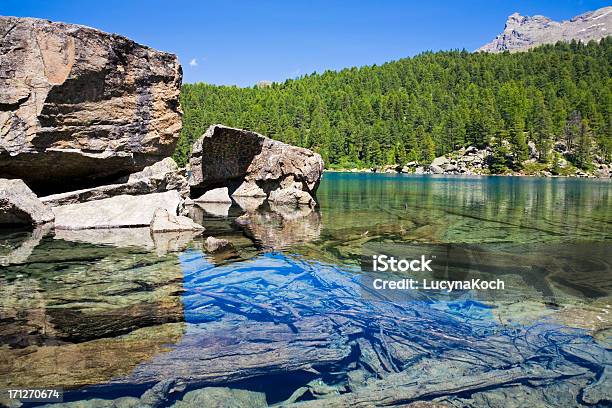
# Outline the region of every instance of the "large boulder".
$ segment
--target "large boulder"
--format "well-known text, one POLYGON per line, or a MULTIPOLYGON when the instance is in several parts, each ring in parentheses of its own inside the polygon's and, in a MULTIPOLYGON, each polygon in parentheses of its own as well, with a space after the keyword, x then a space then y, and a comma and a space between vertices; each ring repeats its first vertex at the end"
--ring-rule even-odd
MULTIPOLYGON (((189 181, 192 193, 197 195, 214 188, 227 187, 233 197, 245 196, 250 197, 269 197, 273 191, 281 189, 298 190, 314 196, 318 187, 323 168, 323 161, 320 155, 307 149, 293 146, 271 139, 254 132, 214 124, 194 143, 190 160, 191 174, 189 181)), ((301 194, 291 194, 293 198, 301 194)), ((281 196, 288 197, 287 193, 281 196)))
POLYGON ((0 226, 5 225, 39 225, 54 221, 54 215, 50 208, 39 200, 37 196, 28 187, 22 180, 0 179, 0 226))
POLYGON ((0 53, 2 60, 0 71, 0 176, 7 178, 21 178, 36 192, 52 193, 93 186, 120 176, 135 172, 172 154, 181 128, 181 114, 179 99, 182 71, 175 55, 157 51, 115 34, 109 34, 87 27, 31 18, 0 17, 0 53))
POLYGON ((55 216, 55 226, 57 230, 64 229, 71 230, 134 227, 150 226, 156 212, 159 208, 164 209, 171 214, 176 214, 181 202, 180 194, 174 190, 169 192, 151 194, 140 196, 124 195, 93 201, 56 207, 52 209, 55 216))

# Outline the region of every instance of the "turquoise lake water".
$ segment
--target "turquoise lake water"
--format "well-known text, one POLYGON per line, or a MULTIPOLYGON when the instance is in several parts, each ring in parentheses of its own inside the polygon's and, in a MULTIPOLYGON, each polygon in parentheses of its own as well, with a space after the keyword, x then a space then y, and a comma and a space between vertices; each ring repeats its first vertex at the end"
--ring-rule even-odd
POLYGON ((157 396, 157 406, 203 406, 216 393, 236 406, 291 406, 349 406, 398 405, 422 400, 454 406, 494 407, 525 406, 605 406, 610 403, 612 256, 612 182, 600 180, 500 177, 409 176, 390 174, 325 173, 317 195, 320 206, 316 211, 283 208, 251 201, 193 208, 190 215, 207 228, 203 236, 150 235, 147 229, 116 232, 7 231, 0 235, 0 387, 63 387, 67 403, 88 406, 137 406, 143 393, 157 396), (373 278, 435 280, 503 279, 504 291, 376 291, 371 286, 373 278), (404 273, 374 273, 363 270, 363 261, 375 253, 407 258, 420 254, 435 254, 439 267, 432 272, 404 273), (201 247, 207 234, 230 240, 235 249, 210 256, 201 247))

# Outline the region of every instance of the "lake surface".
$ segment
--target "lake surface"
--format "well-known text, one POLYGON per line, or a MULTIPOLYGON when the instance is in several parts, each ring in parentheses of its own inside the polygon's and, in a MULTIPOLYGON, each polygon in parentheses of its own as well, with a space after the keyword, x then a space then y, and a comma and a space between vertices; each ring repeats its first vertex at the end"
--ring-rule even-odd
POLYGON ((0 234, 0 389, 15 387, 63 387, 65 406, 127 407, 145 403, 151 406, 353 406, 400 405, 422 400, 450 406, 499 407, 524 406, 608 406, 612 398, 612 327, 610 318, 612 285, 612 185, 611 181, 552 178, 412 176, 389 174, 325 173, 317 195, 321 207, 316 210, 281 208, 252 200, 193 208, 190 215, 207 228, 203 236, 149 233, 148 229, 79 232, 7 231, 0 234), (371 283, 373 279, 504 280, 505 290, 409 290, 403 291, 375 290, 371 283), (420 254, 436 256, 434 272, 394 273, 368 272, 364 262, 376 253, 412 259, 420 254), (231 240, 235 250, 209 256, 201 247, 207 235, 231 240))

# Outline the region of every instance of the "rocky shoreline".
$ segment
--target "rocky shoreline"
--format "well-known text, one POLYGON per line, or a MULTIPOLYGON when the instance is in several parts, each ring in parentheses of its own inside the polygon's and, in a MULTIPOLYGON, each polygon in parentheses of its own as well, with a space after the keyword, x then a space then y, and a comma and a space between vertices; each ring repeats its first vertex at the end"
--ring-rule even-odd
POLYGON ((564 145, 559 143, 555 147, 555 151, 559 156, 556 163, 540 163, 537 159, 537 153, 534 146, 530 143, 530 158, 523 163, 523 169, 516 171, 510 170, 497 174, 491 172, 490 167, 493 156, 493 150, 489 147, 482 149, 470 146, 436 158, 429 164, 420 163, 413 161, 402 166, 398 165, 388 165, 370 168, 326 169, 327 172, 378 173, 391 173, 424 175, 428 174, 466 176, 515 176, 538 177, 565 177, 610 179, 612 175, 612 166, 600 157, 595 156, 594 169, 590 171, 584 171, 573 166, 565 157, 569 153, 564 145))

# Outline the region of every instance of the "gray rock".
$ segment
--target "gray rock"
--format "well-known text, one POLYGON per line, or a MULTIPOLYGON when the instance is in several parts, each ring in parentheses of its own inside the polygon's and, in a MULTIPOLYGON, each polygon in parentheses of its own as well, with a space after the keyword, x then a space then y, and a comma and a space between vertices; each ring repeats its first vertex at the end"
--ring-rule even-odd
POLYGON ((155 190, 147 180, 141 180, 131 183, 113 184, 61 193, 46 196, 39 198, 42 202, 50 206, 55 207, 65 205, 74 204, 104 199, 120 195, 141 195, 155 192, 155 190))
POLYGON ((132 174, 127 177, 127 182, 132 182, 138 180, 153 178, 158 179, 163 178, 166 174, 171 173, 179 173, 179 168, 175 161, 171 157, 167 157, 162 160, 144 168, 143 170, 132 174))
POLYGON ((287 188, 299 189, 314 197, 324 168, 321 156, 307 149, 292 146, 249 131, 227 127, 222 125, 213 125, 194 143, 190 163, 192 172, 189 181, 193 193, 202 192, 214 187, 227 186, 232 196, 268 197, 272 191, 287 188))
POLYGON ((53 212, 55 216, 55 228, 73 230, 107 228, 136 227, 149 226, 157 209, 162 208, 175 215, 181 202, 180 194, 175 190, 166 192, 139 196, 123 195, 90 202, 54 207, 53 212))
POLYGON ((185 387, 185 383, 174 379, 167 379, 156 384, 142 395, 140 399, 140 403, 147 407, 154 408, 165 406, 172 394, 184 391, 185 387))
POLYGON ((22 180, 18 180, 0 179, 0 226, 13 224, 16 225, 40 225, 54 220, 54 215, 50 208, 39 200, 38 198, 22 180))
POLYGON ((432 162, 430 166, 442 167, 444 165, 449 163, 450 161, 449 159, 444 156, 439 156, 441 157, 436 157, 432 162))
POLYGON ((475 146, 468 146, 465 150, 464 156, 465 155, 475 154, 479 151, 478 150, 475 146))
POLYGON ((158 232, 198 231, 203 231, 204 227, 196 223, 188 217, 177 215, 174 213, 170 213, 166 208, 158 208, 154 213, 150 226, 151 231, 155 233, 158 232))
POLYGON ((214 203, 232 203, 227 187, 222 187, 207 191, 203 195, 198 198, 194 200, 195 202, 214 203))
POLYGON ((534 142, 532 141, 528 141, 529 158, 533 159, 537 159, 539 155, 538 150, 534 142))
POLYGON ((210 236, 205 240, 205 245, 206 251, 212 253, 224 251, 233 249, 233 245, 229 241, 225 239, 218 239, 214 237, 210 236))
POLYGON ((262 408, 268 406, 264 393, 238 389, 232 389, 224 387, 210 387, 187 392, 182 400, 177 402, 172 406, 175 408, 197 408, 204 407, 227 408, 262 408))
POLYGON ((189 189, 186 178, 179 173, 178 167, 172 158, 167 158, 151 166, 147 167, 142 171, 119 180, 122 183, 116 184, 103 185, 91 188, 78 190, 41 197, 41 201, 48 205, 55 207, 56 206, 80 203, 108 198, 120 195, 142 195, 173 190, 177 190, 181 195, 186 197, 189 193, 189 189))
POLYGON ((309 193, 295 188, 286 188, 274 190, 270 193, 269 200, 270 201, 280 205, 306 205, 312 207, 316 206, 316 203, 309 193))
POLYGON ((55 230, 54 239, 98 245, 112 246, 118 248, 142 248, 148 250, 155 251, 158 256, 163 256, 169 253, 183 251, 195 237, 201 234, 201 230, 194 231, 162 232, 153 233, 149 227, 139 227, 135 228, 90 229, 84 230, 55 230))
POLYGON ((253 181, 244 181, 232 194, 233 197, 265 197, 266 199, 267 195, 264 190, 260 187, 253 181))
POLYGON ((433 164, 429 166, 429 171, 433 174, 443 174, 444 172, 444 170, 440 167, 436 165, 433 164))
POLYGON ((229 216, 229 211, 231 207, 231 203, 226 203, 204 202, 202 203, 197 203, 196 206, 201 209, 209 215, 215 217, 222 217, 224 218, 229 216))
POLYGON ((130 175, 127 180, 127 184, 143 180, 154 187, 155 191, 150 192, 160 192, 172 190, 176 190, 184 197, 189 197, 189 185, 184 173, 184 169, 180 169, 176 163, 170 156, 164 159, 147 167, 141 171, 130 175))
POLYGON ((601 164, 595 171, 596 176, 602 178, 607 178, 611 177, 612 172, 611 174, 610 166, 605 164, 601 164))
POLYGON ((142 405, 139 399, 134 397, 121 397, 113 400, 95 398, 82 401, 77 401, 44 405, 43 408, 98 408, 142 408, 142 405))
POLYGON ((523 51, 544 44, 553 44, 559 41, 568 42, 572 40, 578 40, 586 43, 591 40, 599 40, 608 36, 612 28, 612 5, 577 16, 568 21, 557 22, 540 15, 532 16, 523 16, 518 13, 514 13, 508 17, 503 33, 499 35, 491 42, 476 50, 495 53, 506 51, 514 52, 523 51))
POLYGON ((443 166, 443 168, 445 173, 453 173, 457 171, 458 169, 458 168, 456 164, 447 164, 443 166))
POLYGON ((87 27, 32 18, 0 17, 2 76, 0 80, 0 173, 11 178, 21 178, 36 192, 58 192, 93 186, 107 180, 139 170, 173 153, 181 128, 181 114, 179 99, 182 71, 175 55, 157 51, 115 34, 109 34, 87 27))

